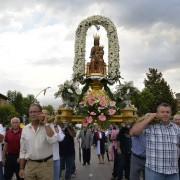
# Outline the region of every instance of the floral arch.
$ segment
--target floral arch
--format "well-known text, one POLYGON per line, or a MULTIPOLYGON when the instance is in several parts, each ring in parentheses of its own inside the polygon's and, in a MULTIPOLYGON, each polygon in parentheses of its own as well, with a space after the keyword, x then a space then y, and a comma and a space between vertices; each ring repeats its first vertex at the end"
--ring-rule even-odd
POLYGON ((90 27, 94 25, 96 26, 100 25, 104 27, 107 32, 108 44, 108 79, 112 81, 113 82, 117 81, 120 77, 119 52, 119 44, 116 27, 115 26, 111 20, 103 16, 97 15, 95 15, 87 18, 80 23, 76 31, 75 44, 75 53, 73 69, 73 79, 76 81, 82 82, 84 78, 85 74, 85 55, 86 37, 87 31, 90 27))

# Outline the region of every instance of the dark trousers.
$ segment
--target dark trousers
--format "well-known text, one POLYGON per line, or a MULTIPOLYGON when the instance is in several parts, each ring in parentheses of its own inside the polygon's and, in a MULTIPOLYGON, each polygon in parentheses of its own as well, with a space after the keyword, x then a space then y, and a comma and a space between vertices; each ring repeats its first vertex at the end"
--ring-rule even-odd
POLYGON ((1 160, 0 162, 0 180, 4 180, 3 172, 3 168, 1 160))
POLYGON ((82 148, 83 154, 83 164, 87 164, 86 163, 90 164, 90 157, 91 153, 90 148, 86 149, 87 148, 82 148))
POLYGON ((130 168, 131 166, 130 171, 130 180, 140 180, 141 178, 141 172, 143 175, 142 180, 145 180, 145 163, 146 159, 141 157, 138 157, 136 154, 135 156, 132 152, 131 159, 131 163, 130 168))
POLYGON ((113 177, 117 177, 118 180, 122 180, 123 178, 123 173, 125 173, 125 178, 128 180, 129 180, 130 172, 130 154, 117 154, 116 152, 114 162, 113 174, 112 172, 113 177))
POLYGON ((73 159, 72 170, 71 174, 75 174, 76 170, 75 157, 75 151, 73 154, 73 159))
POLYGON ((16 175, 17 180, 21 180, 21 178, 19 176, 19 163, 17 161, 19 156, 17 155, 8 155, 10 154, 6 155, 6 159, 4 173, 5 180, 11 180, 11 177, 12 179, 14 172, 16 175))
POLYGON ((64 170, 65 170, 65 180, 70 180, 71 179, 72 171, 73 173, 74 159, 74 155, 70 155, 68 156, 60 157, 60 163, 61 169, 60 167, 61 171, 64 170))

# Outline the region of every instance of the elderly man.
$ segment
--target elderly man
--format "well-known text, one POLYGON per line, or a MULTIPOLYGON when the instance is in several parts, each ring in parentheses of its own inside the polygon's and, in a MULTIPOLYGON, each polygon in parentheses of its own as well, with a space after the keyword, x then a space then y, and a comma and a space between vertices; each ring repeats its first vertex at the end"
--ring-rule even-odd
POLYGON ((11 120, 11 127, 6 133, 5 138, 5 142, 3 150, 3 158, 5 162, 5 169, 4 176, 6 180, 12 179, 14 172, 16 175, 17 180, 19 180, 21 179, 18 174, 19 174, 19 159, 20 145, 21 131, 22 131, 20 127, 20 119, 16 117, 13 117, 11 120))
POLYGON ((180 114, 178 114, 174 115, 174 119, 173 117, 174 123, 176 123, 180 128, 180 114))
POLYGON ((91 148, 92 143, 93 139, 92 134, 90 130, 90 129, 87 128, 89 127, 84 126, 82 130, 80 132, 77 138, 79 142, 79 139, 81 139, 81 146, 83 154, 83 165, 86 165, 87 162, 88 166, 90 164, 91 148))
POLYGON ((52 148, 52 144, 57 142, 57 137, 54 132, 54 128, 53 125, 48 123, 48 120, 46 116, 42 113, 42 109, 40 105, 38 104, 32 104, 29 109, 29 117, 31 121, 31 123, 24 127, 22 133, 21 137, 20 150, 20 173, 19 171, 20 177, 25 177, 25 180, 52 180, 53 178, 53 169, 52 148))
POLYGON ((131 130, 131 134, 136 136, 144 132, 145 130, 146 140, 146 154, 145 175, 145 179, 148 180, 179 180, 178 168, 179 148, 179 142, 180 130, 178 126, 170 121, 171 115, 171 108, 168 104, 164 103, 161 103, 157 108, 157 109, 156 113, 148 113, 141 122, 139 122, 134 125, 131 130))

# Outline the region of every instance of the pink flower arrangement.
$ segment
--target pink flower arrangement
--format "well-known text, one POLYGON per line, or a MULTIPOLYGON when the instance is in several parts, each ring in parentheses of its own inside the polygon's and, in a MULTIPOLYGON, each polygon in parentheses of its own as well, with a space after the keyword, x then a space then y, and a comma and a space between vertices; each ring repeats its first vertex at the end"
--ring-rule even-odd
POLYGON ((90 124, 96 121, 98 123, 104 123, 110 119, 110 117, 116 114, 116 104, 114 101, 110 101, 107 97, 103 96, 97 96, 89 95, 83 101, 79 103, 79 110, 80 114, 81 114, 86 117, 85 118, 83 123, 87 125, 88 124, 90 124))

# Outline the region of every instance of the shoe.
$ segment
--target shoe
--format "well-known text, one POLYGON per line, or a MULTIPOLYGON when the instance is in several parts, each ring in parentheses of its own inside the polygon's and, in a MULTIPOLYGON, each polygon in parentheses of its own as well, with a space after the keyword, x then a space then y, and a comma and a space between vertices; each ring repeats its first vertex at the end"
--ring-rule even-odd
POLYGON ((71 176, 71 178, 75 178, 76 177, 76 173, 73 173, 71 176))
POLYGON ((85 164, 87 163, 83 163, 83 166, 87 165, 85 164))

